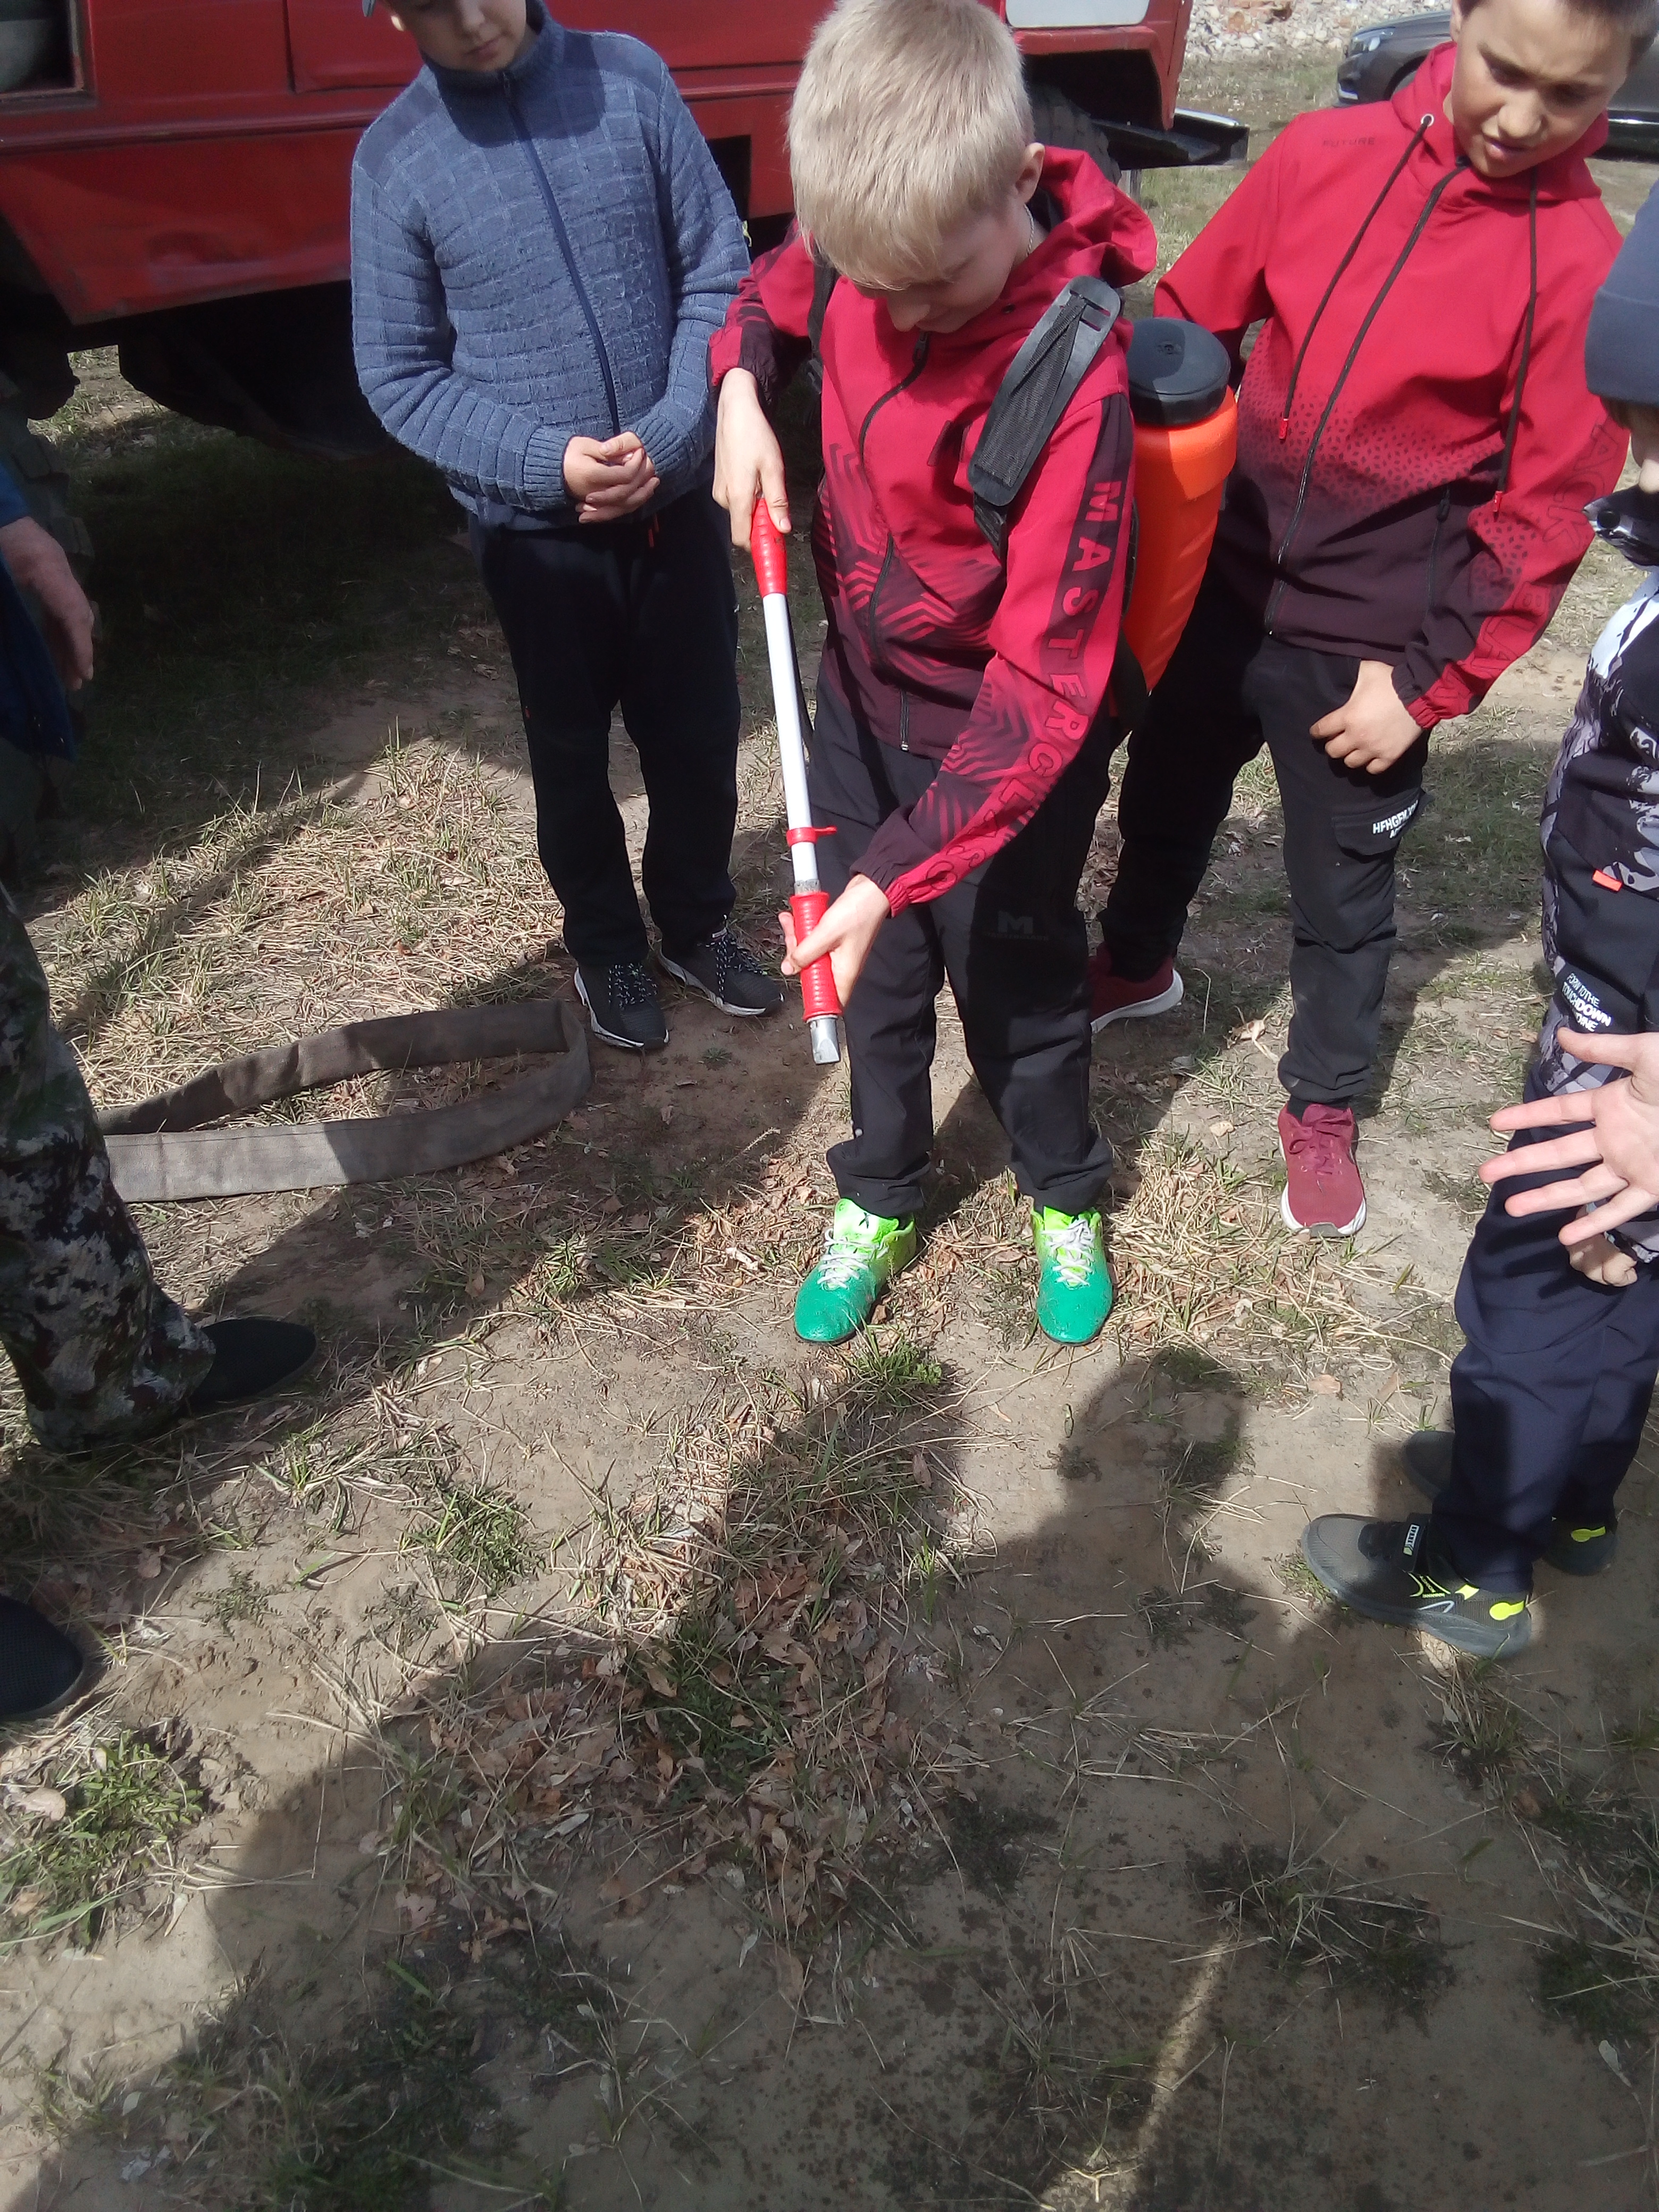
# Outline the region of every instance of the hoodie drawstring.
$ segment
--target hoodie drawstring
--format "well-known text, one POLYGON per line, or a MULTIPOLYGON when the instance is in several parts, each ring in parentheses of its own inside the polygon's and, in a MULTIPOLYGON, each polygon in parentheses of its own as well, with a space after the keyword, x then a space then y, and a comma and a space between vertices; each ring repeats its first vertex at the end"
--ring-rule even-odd
POLYGON ((1533 340, 1538 293, 1538 170, 1532 171, 1529 206, 1530 276, 1529 293, 1517 370, 1516 392, 1507 423, 1497 488, 1492 502, 1493 512, 1500 511, 1510 472, 1513 452, 1522 417, 1522 404, 1533 340))
POLYGON ((1278 435, 1282 442, 1287 436, 1290 416, 1301 368, 1315 332, 1337 286, 1358 249, 1370 226, 1433 123, 1432 113, 1424 113, 1407 148, 1360 225, 1338 266, 1316 309, 1294 362, 1282 410, 1278 435))

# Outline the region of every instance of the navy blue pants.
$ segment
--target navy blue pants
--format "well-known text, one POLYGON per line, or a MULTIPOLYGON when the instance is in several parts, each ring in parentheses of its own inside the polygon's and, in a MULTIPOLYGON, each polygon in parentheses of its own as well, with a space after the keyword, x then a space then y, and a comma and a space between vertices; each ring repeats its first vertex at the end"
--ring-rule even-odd
MULTIPOLYGON (((1503 1211, 1506 1197, 1557 1178, 1535 1175, 1498 1185, 1472 1241, 1456 1294, 1455 1316, 1468 1340, 1451 1368, 1450 1388, 1456 1441, 1451 1482, 1434 1508, 1433 1529, 1463 1574, 1486 1589, 1516 1595, 1531 1589, 1533 1563, 1547 1547, 1557 1517, 1579 1527, 1602 1526, 1637 1452, 1659 1370, 1659 1276, 1644 1263, 1627 1288, 1599 1286, 1572 1269, 1558 1235, 1568 1216, 1560 1211, 1516 1218, 1503 1211)), ((1519 1132, 1511 1148, 1565 1132, 1519 1132)))

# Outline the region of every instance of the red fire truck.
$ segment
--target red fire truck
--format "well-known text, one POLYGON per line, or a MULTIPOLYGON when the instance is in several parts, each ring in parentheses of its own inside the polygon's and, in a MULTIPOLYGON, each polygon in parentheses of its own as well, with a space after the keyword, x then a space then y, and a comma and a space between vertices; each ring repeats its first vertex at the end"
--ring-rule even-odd
MULTIPOLYGON (((194 417, 320 455, 351 457, 374 449, 382 436, 357 391, 349 349, 347 178, 358 136, 411 74, 416 55, 383 8, 365 19, 356 0, 0 0, 0 412, 12 416, 0 450, 40 479, 52 454, 20 420, 52 414, 72 390, 71 351, 114 343, 127 379, 157 401, 194 417)), ((1175 111, 1191 0, 994 0, 1022 41, 1044 138, 1109 148, 1125 167, 1231 159, 1243 150, 1240 125, 1175 111)), ((801 55, 824 0, 557 0, 553 12, 573 27, 627 29, 662 52, 712 146, 757 245, 781 233, 790 204, 783 122, 801 55)))

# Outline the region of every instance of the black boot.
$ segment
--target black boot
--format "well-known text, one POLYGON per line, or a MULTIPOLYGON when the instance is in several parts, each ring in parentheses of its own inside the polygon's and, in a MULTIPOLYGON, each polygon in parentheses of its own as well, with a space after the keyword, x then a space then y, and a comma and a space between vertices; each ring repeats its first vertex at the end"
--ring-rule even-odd
POLYGON ((215 1349, 214 1364, 180 1410, 180 1418, 212 1412, 265 1395, 299 1376, 318 1351, 315 1333, 301 1324, 259 1316, 223 1320, 203 1325, 215 1349))
POLYGON ((41 1717, 64 1705, 80 1686, 88 1670, 86 1661, 76 1644, 32 1607, 11 1597, 0 1595, 0 1724, 41 1717))

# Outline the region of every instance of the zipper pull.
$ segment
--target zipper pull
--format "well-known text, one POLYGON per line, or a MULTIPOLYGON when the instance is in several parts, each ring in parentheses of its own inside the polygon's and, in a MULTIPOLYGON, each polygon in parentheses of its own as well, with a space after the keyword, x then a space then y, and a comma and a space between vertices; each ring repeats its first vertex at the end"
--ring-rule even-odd
POLYGON ((1279 422, 1278 434, 1279 441, 1283 442, 1286 440, 1288 432, 1288 415, 1282 415, 1279 422))

